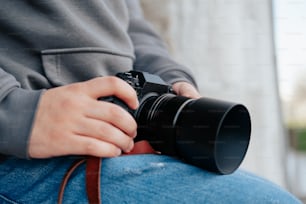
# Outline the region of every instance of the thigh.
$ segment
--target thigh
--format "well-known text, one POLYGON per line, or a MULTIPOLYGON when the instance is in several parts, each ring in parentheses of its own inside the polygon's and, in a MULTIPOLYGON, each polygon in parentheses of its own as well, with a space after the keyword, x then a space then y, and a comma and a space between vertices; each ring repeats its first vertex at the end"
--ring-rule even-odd
POLYGON ((153 155, 140 155, 138 156, 129 156, 106 160, 102 164, 103 173, 102 180, 102 196, 104 203, 219 203, 234 203, 232 204, 243 203, 300 203, 292 195, 272 183, 248 173, 240 170, 230 175, 219 175, 205 171, 190 165, 185 164, 180 161, 170 157, 153 155))
POLYGON ((0 162, 0 203, 56 203, 58 191, 61 181, 65 174, 67 170, 70 166, 76 159, 75 157, 66 157, 54 159, 35 160, 31 160, 19 159, 14 157, 10 157, 0 162))
MULTIPOLYGON (((192 166, 185 164, 180 161, 170 157, 154 155, 138 155, 134 156, 126 156, 109 159, 103 159, 102 165, 101 186, 102 197, 103 203, 236 203, 298 203, 298 201, 291 195, 277 186, 265 180, 243 171, 237 171, 233 174, 223 176, 214 174, 192 166)), ((74 162, 75 158, 67 157, 63 158, 44 160, 28 160, 10 159, 0 164, 0 203, 56 203, 58 191, 61 180, 70 165, 74 162)), ((68 183, 64 196, 64 203, 88 203, 85 187, 85 166, 81 165, 74 173, 68 183)))

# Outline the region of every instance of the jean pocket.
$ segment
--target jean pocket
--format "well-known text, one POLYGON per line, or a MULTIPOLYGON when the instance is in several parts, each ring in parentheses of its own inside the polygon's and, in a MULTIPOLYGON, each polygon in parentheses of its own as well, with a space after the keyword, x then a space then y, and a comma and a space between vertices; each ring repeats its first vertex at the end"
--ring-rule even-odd
POLYGON ((95 48, 88 47, 84 48, 76 48, 54 49, 50 49, 41 51, 41 55, 43 66, 44 71, 49 81, 55 86, 59 86, 68 84, 76 82, 84 81, 100 76, 114 75, 119 71, 127 71, 132 69, 134 57, 131 55, 123 53, 113 52, 109 50, 101 48, 95 48))

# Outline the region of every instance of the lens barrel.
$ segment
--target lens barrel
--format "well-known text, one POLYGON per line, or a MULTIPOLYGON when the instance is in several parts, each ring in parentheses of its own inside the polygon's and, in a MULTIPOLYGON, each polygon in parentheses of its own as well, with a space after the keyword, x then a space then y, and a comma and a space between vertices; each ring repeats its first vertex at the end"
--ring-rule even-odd
POLYGON ((136 116, 136 120, 138 124, 139 140, 145 139, 149 141, 152 146, 163 154, 179 157, 188 163, 208 170, 222 174, 229 174, 236 170, 240 165, 244 158, 249 144, 251 131, 251 124, 249 112, 244 105, 208 98, 192 99, 167 93, 160 96, 147 97, 141 104, 136 116))

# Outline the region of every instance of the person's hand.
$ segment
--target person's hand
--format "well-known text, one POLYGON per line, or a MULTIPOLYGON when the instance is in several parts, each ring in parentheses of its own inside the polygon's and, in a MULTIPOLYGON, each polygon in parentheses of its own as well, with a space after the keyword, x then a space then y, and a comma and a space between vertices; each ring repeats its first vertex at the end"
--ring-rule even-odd
POLYGON ((191 98, 200 98, 201 96, 195 87, 189 83, 185 82, 175 82, 172 87, 176 94, 179 95, 191 98))
POLYGON ((28 153, 30 158, 44 158, 67 155, 89 155, 101 157, 112 157, 120 155, 121 151, 128 152, 132 149, 134 144, 133 139, 137 133, 137 125, 134 119, 129 113, 119 106, 111 103, 97 100, 100 97, 113 95, 125 102, 130 108, 135 109, 138 107, 138 101, 134 89, 122 80, 116 77, 101 77, 87 81, 64 86, 47 90, 41 97, 37 111, 29 141, 29 146, 28 153))

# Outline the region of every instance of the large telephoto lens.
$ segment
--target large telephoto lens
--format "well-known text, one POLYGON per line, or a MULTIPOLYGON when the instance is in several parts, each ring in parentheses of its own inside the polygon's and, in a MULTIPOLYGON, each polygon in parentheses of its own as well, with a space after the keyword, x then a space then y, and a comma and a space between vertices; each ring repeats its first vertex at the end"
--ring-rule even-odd
POLYGON ((140 106, 135 117, 138 124, 138 140, 147 139, 155 149, 163 154, 177 156, 186 162, 204 169, 222 174, 230 174, 239 167, 245 156, 249 143, 251 131, 251 125, 250 116, 245 106, 239 104, 208 98, 192 99, 171 94, 162 94, 164 95, 146 97, 140 106))

